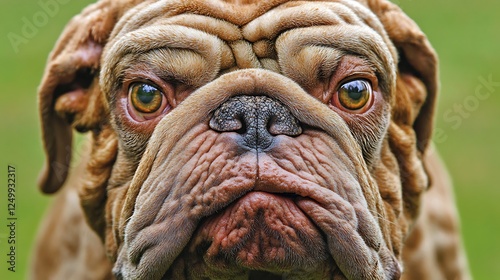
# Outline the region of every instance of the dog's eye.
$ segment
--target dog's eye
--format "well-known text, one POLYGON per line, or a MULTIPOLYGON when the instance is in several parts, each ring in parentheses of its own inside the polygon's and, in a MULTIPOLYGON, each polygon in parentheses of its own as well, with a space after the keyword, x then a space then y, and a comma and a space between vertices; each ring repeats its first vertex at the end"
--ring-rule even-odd
POLYGON ((155 112, 159 110, 162 106, 163 99, 163 95, 160 90, 148 84, 142 83, 131 84, 129 91, 130 101, 132 105, 138 112, 146 114, 150 114, 155 112))
POLYGON ((343 108, 353 112, 360 113, 364 111, 364 110, 370 102, 372 97, 372 88, 369 82, 365 80, 354 80, 344 83, 339 87, 337 91, 336 98, 334 97, 343 108))

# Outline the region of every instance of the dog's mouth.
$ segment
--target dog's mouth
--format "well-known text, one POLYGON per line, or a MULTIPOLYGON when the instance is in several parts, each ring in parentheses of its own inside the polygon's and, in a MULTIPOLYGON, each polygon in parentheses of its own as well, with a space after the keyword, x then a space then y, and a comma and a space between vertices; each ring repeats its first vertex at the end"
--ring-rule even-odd
POLYGON ((271 269, 280 269, 287 270, 291 269, 295 262, 316 262, 320 259, 326 258, 325 244, 319 231, 311 220, 302 211, 296 203, 300 198, 293 195, 287 195, 283 196, 264 192, 253 191, 246 194, 221 212, 203 221, 196 237, 211 241, 211 245, 206 252, 205 257, 209 263, 235 263, 246 268, 266 270, 271 269), (306 255, 307 259, 301 260, 306 255))
POLYGON ((316 271, 319 265, 324 265, 329 256, 326 243, 324 237, 313 221, 302 210, 300 206, 303 201, 311 199, 291 193, 273 193, 262 191, 250 191, 225 208, 201 221, 189 244, 179 258, 188 261, 190 269, 196 273, 208 275, 216 272, 226 274, 230 278, 237 274, 247 274, 248 279, 282 279, 282 275, 298 272, 307 273, 307 270, 316 271))

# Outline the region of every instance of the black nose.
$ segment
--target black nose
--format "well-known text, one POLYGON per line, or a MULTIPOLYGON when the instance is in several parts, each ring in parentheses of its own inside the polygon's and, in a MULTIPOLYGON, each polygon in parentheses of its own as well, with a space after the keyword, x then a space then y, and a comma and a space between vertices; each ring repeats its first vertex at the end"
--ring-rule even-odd
POLYGON ((268 148, 272 143, 275 136, 279 135, 298 136, 303 132, 299 122, 283 104, 275 100, 265 96, 236 96, 223 103, 214 113, 209 124, 212 129, 219 132, 237 132, 242 136, 241 140, 243 145, 249 148, 260 150, 268 148))

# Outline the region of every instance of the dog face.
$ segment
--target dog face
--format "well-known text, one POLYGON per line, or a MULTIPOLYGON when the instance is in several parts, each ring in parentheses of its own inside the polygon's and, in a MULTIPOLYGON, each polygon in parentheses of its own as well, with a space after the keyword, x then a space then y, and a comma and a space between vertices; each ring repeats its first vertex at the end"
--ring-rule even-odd
POLYGON ((69 24, 52 55, 40 91, 40 103, 48 162, 40 180, 43 191, 54 192, 61 186, 67 173, 68 147, 72 126, 80 131, 90 131, 92 145, 84 182, 80 188, 80 196, 89 224, 102 237, 118 279, 259 279, 263 276, 290 279, 398 279, 402 273, 401 255, 403 241, 418 212, 420 194, 429 185, 421 159, 429 139, 436 87, 436 58, 424 35, 398 8, 385 1, 334 1, 330 2, 266 1, 255 3, 230 3, 223 1, 129 1, 102 1, 86 9, 69 24))

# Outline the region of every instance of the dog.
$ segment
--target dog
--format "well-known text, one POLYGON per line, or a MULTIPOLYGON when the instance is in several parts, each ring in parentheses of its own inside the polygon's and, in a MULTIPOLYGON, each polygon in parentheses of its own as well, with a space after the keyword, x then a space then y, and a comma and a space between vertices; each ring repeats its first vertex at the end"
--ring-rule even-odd
POLYGON ((46 162, 38 182, 43 193, 59 193, 41 228, 34 251, 31 277, 35 279, 470 279, 466 260, 462 247, 450 180, 431 141, 433 117, 438 89, 437 56, 423 32, 397 6, 385 0, 291 1, 170 0, 150 1, 126 0, 102 0, 90 6, 70 21, 50 55, 38 95, 46 162), (72 137, 74 130, 87 134, 87 145, 74 168, 70 169, 72 137))

